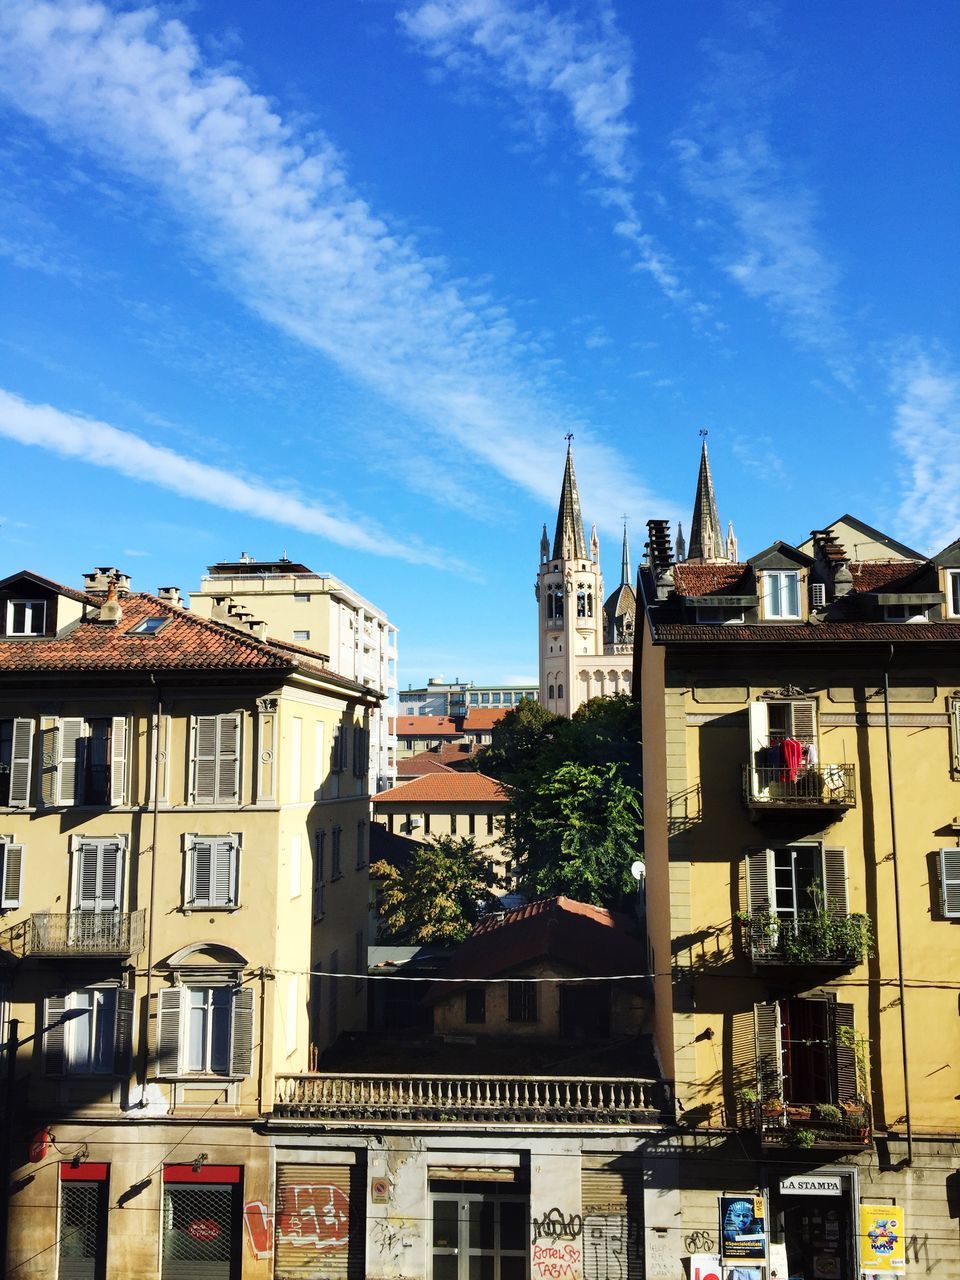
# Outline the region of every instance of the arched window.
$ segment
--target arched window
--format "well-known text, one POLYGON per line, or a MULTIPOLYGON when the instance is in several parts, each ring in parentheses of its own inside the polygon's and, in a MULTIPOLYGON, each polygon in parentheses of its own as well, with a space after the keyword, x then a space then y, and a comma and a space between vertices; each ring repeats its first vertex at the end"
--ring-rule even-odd
POLYGON ((562 587, 554 587, 554 616, 557 621, 562 621, 564 616, 564 600, 562 587))
POLYGON ((560 683, 557 687, 558 693, 558 699, 563 699, 564 694, 563 685, 560 683))
POLYGON ((555 690, 553 685, 550 685, 548 689, 548 700, 554 700, 555 696, 555 690))
POLYGON ((579 619, 587 616, 587 595, 582 589, 577 591, 577 615, 579 619))
POLYGON ((587 603, 587 616, 593 618, 593 599, 592 592, 588 592, 586 597, 587 603))
POLYGON ((548 619, 552 619, 554 616, 554 597, 552 589, 547 591, 546 604, 546 610, 548 619))

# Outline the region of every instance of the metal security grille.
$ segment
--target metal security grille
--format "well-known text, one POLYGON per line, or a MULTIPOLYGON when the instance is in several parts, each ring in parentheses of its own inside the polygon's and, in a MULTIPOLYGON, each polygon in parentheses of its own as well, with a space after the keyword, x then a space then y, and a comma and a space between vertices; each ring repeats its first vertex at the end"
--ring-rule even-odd
POLYGON ((106 1184, 98 1182, 77 1182, 61 1183, 60 1215, 58 1249, 58 1280, 101 1280, 105 1273, 106 1255, 106 1184))
POLYGON ((164 1190, 163 1249, 162 1280, 233 1280, 239 1273, 239 1235, 237 1229, 237 1187, 233 1185, 201 1184, 166 1184, 164 1190))
POLYGON ((642 1174, 638 1171, 584 1170, 582 1176, 583 1223, 583 1280, 642 1280, 645 1274, 643 1240, 643 1193, 642 1174))
POLYGON ((304 1280, 321 1276, 326 1280, 363 1280, 364 1270, 363 1254, 364 1246, 363 1194, 358 1187, 356 1167, 347 1165, 282 1164, 277 1166, 275 1229, 275 1280, 304 1280))

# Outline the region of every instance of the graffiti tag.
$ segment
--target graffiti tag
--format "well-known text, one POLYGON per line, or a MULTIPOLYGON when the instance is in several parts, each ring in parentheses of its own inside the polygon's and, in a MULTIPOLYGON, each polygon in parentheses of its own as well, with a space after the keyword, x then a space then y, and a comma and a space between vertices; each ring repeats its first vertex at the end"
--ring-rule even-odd
POLYGON ((583 1224, 581 1215, 577 1214, 564 1215, 559 1207, 554 1207, 544 1213, 542 1217, 532 1219, 533 1243, 536 1244, 540 1239, 545 1238, 550 1240, 567 1239, 573 1240, 579 1238, 582 1233, 583 1224))
POLYGON ((340 1188, 327 1185, 305 1185, 279 1188, 276 1215, 261 1201, 251 1201, 244 1205, 243 1218, 247 1244, 256 1259, 273 1257, 276 1241, 299 1248, 307 1248, 327 1253, 347 1249, 349 1242, 350 1213, 348 1199, 340 1188))
POLYGON ((560 1245, 544 1245, 534 1244, 532 1251, 532 1274, 545 1280, 581 1280, 582 1275, 581 1264, 582 1255, 580 1248, 572 1244, 560 1245))

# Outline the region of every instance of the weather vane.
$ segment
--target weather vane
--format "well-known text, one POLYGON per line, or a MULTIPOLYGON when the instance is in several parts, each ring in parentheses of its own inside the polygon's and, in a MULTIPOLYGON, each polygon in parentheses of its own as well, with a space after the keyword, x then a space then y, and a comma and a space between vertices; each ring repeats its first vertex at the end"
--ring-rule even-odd
POLYGON ((574 437, 573 433, 569 433, 564 437, 568 444, 572 441, 574 437))
POLYGON ((708 429, 702 427, 699 431, 699 436, 704 439, 709 435, 708 429))

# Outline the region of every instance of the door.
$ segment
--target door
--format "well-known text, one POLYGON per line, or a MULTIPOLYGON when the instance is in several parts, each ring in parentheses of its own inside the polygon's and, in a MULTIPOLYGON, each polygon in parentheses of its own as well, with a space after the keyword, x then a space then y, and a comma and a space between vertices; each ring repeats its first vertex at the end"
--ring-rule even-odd
POLYGON ((848 1194, 832 1196, 783 1196, 783 1236, 786 1246, 789 1276, 809 1276, 811 1280, 844 1280, 861 1274, 853 1249, 854 1243, 848 1194))
POLYGON ((240 1272, 239 1185, 208 1182, 184 1183, 166 1182, 164 1186, 162 1280, 238 1280, 240 1272))
POLYGON ((438 1191, 432 1193, 432 1263, 431 1280, 528 1280, 528 1258, 529 1208, 526 1196, 502 1193, 493 1187, 467 1191, 438 1191))

